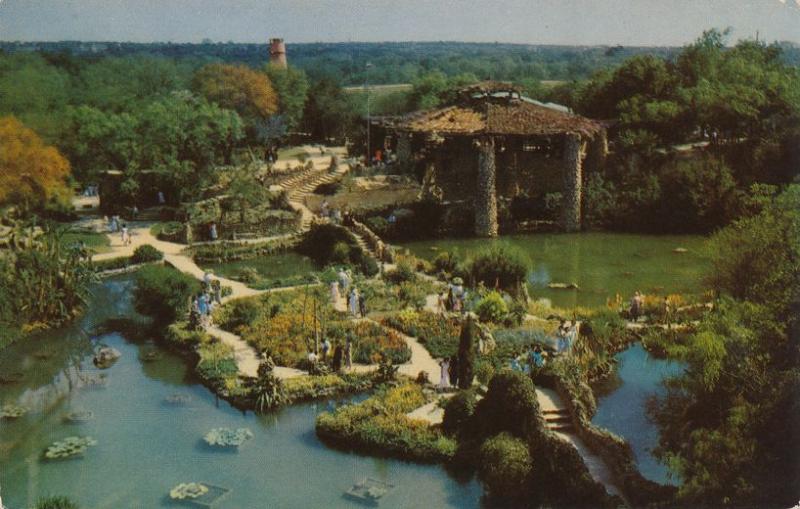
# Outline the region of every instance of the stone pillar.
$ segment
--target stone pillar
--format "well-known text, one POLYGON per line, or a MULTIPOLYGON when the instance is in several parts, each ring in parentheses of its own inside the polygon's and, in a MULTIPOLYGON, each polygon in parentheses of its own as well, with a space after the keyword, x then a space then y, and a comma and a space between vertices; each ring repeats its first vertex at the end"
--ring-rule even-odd
POLYGON ((582 164, 586 149, 579 134, 572 133, 565 135, 563 157, 564 163, 563 168, 564 182, 562 208, 562 226, 566 232, 579 231, 581 226, 582 173, 582 164))
POLYGON ((487 137, 480 140, 475 206, 475 234, 484 237, 492 237, 497 236, 498 232, 496 185, 495 143, 493 138, 487 137))
POLYGON ((396 150, 397 162, 401 165, 405 165, 411 163, 411 135, 400 131, 397 135, 397 141, 396 150))
POLYGON ((590 172, 603 170, 608 153, 608 147, 607 134, 605 130, 602 130, 595 134, 595 135, 589 143, 585 163, 585 171, 590 172))

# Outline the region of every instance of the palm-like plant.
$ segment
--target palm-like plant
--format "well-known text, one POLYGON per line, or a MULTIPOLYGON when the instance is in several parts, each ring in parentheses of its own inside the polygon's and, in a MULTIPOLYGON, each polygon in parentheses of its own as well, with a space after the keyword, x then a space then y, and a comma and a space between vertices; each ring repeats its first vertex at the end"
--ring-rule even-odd
POLYGON ((274 362, 268 358, 260 364, 258 370, 258 377, 250 380, 248 384, 251 393, 255 398, 255 407, 256 411, 263 413, 284 403, 287 399, 283 381, 274 374, 274 362))

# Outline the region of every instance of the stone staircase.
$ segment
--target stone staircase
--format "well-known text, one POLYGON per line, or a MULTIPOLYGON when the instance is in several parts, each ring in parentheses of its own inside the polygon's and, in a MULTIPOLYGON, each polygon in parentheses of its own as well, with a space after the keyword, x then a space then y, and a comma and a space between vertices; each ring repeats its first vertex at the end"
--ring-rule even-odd
POLYGON ((565 408, 559 408, 557 409, 547 409, 542 412, 545 419, 546 428, 551 431, 565 433, 573 433, 574 429, 572 424, 572 420, 567 409, 565 408))

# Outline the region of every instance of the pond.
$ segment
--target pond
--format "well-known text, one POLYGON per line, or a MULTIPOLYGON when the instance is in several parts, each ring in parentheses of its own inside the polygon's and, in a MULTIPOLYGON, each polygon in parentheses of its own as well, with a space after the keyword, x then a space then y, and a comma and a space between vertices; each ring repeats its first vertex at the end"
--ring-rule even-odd
POLYGON ((383 499, 380 507, 479 507, 482 492, 476 481, 456 481, 438 466, 415 465, 400 461, 366 457, 327 448, 314 435, 315 414, 336 406, 335 400, 297 405, 263 416, 241 412, 220 401, 194 379, 183 360, 167 353, 152 362, 140 361, 140 354, 151 347, 145 339, 129 340, 116 331, 94 335, 84 333, 108 318, 135 317, 130 298, 132 287, 130 278, 109 279, 95 288, 90 308, 80 323, 10 347, 0 354, 0 373, 23 372, 25 377, 17 384, 0 385, 0 402, 28 405, 33 411, 17 420, 0 420, 0 481, 4 503, 12 509, 30 507, 42 495, 64 495, 74 498, 84 508, 101 509, 175 507, 166 495, 172 487, 182 482, 201 481, 232 490, 215 507, 237 509, 261 507, 362 507, 341 495, 364 476, 396 484, 397 488, 383 499), (78 373, 97 373, 91 362, 91 351, 100 343, 120 350, 122 358, 107 371, 107 387, 89 389, 78 385, 78 373), (222 426, 250 428, 255 436, 234 453, 210 451, 200 438, 211 429, 222 426), (41 459, 43 450, 54 441, 75 435, 89 435, 98 442, 80 459, 46 462, 41 459), (94 418, 82 424, 66 424, 64 414, 78 410, 92 411, 94 418), (163 400, 174 393, 191 397, 186 407, 168 406, 163 400))
POLYGON ((454 252, 465 258, 494 243, 509 245, 526 253, 532 262, 528 277, 531 297, 549 299, 555 306, 564 307, 604 305, 607 299, 618 293, 627 301, 636 289, 648 293, 692 293, 701 290, 702 277, 709 265, 705 247, 705 237, 688 235, 660 236, 606 233, 584 233, 580 234, 529 234, 504 236, 494 240, 472 238, 468 239, 448 239, 407 243, 400 245, 416 255, 431 260, 441 251, 454 252), (550 283, 576 283, 579 290, 551 289, 546 286, 550 283), (675 248, 684 248, 686 252, 675 252, 675 248))
POLYGON ((253 268, 263 280, 249 285, 255 288, 300 284, 299 278, 310 275, 318 270, 310 258, 293 252, 286 252, 267 255, 245 260, 203 264, 204 270, 212 270, 214 274, 231 279, 237 279, 244 268, 253 268))
POLYGON ((668 469, 653 456, 651 450, 658 445, 659 434, 657 426, 649 420, 646 414, 646 402, 651 396, 663 394, 664 389, 660 382, 666 377, 679 374, 684 366, 678 362, 653 358, 637 343, 616 356, 618 363, 616 377, 602 387, 597 388, 598 397, 597 412, 591 422, 613 432, 629 442, 635 455, 639 469, 645 477, 657 482, 674 484, 678 481, 668 478, 668 469))

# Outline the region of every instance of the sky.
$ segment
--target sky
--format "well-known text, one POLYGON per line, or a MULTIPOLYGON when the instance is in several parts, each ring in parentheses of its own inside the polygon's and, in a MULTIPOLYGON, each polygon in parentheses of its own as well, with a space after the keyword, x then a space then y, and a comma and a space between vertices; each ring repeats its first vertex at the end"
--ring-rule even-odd
POLYGON ((758 36, 765 41, 784 40, 800 43, 800 0, 0 0, 0 40, 43 41, 76 40, 149 42, 153 41, 198 42, 207 39, 218 42, 263 42, 272 37, 283 37, 286 42, 407 41, 450 41, 585 45, 683 45, 697 38, 706 29, 732 27, 731 41, 758 36))

